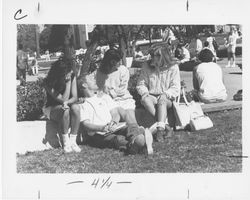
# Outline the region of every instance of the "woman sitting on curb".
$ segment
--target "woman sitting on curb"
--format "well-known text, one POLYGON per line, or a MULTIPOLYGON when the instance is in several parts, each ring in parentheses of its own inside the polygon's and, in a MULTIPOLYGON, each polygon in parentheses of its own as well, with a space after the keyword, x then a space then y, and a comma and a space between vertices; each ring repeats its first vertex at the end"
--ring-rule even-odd
POLYGON ((141 102, 147 111, 154 116, 157 122, 156 124, 157 130, 154 135, 155 141, 163 141, 165 135, 171 135, 173 131, 170 127, 167 122, 167 113, 173 105, 173 100, 179 95, 180 91, 180 77, 179 66, 177 65, 177 61, 173 57, 167 47, 159 46, 153 46, 150 51, 151 57, 152 59, 146 63, 143 67, 137 83, 137 90, 141 98, 141 102))
POLYGON ((45 115, 48 119, 52 120, 58 123, 62 132, 63 148, 66 153, 74 151, 79 153, 81 150, 76 143, 76 139, 79 127, 80 119, 80 114, 78 105, 73 103, 77 102, 77 91, 76 78, 75 74, 72 69, 72 60, 64 57, 53 63, 47 76, 44 81, 45 88, 47 95, 47 101, 43 111, 45 115), (70 135, 69 132, 69 127, 71 127, 70 135))
POLYGON ((199 57, 200 62, 201 60, 201 64, 200 64, 194 68, 193 73, 193 77, 194 97, 198 98, 200 102, 207 103, 213 103, 225 101, 227 98, 227 92, 225 86, 223 82, 223 75, 221 67, 216 63, 213 62, 214 55, 213 54, 210 49, 204 49, 200 52, 199 57))

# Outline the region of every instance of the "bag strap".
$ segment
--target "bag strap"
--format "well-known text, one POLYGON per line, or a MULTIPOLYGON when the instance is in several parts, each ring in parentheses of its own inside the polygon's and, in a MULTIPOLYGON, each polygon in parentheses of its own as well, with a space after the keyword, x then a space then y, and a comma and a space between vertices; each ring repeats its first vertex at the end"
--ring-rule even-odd
POLYGON ((182 92, 184 100, 184 101, 186 105, 190 105, 190 104, 187 100, 186 98, 184 86, 183 88, 182 86, 179 94, 177 97, 176 101, 178 104, 179 106, 180 102, 180 98, 182 92))

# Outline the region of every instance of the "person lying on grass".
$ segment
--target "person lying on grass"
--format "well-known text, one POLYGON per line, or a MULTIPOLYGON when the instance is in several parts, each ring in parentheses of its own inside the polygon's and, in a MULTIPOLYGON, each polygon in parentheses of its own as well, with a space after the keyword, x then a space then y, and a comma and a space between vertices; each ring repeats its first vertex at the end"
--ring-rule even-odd
POLYGON ((173 132, 171 128, 168 124, 167 114, 173 106, 173 100, 179 95, 180 91, 180 75, 179 68, 175 59, 171 54, 168 48, 169 47, 157 45, 150 48, 151 60, 144 64, 142 68, 141 73, 137 82, 136 88, 138 92, 141 97, 141 102, 147 111, 154 116, 157 122, 155 125, 157 129, 156 133, 154 135, 154 139, 159 142, 164 141, 164 136, 170 136, 173 132))
MULTIPOLYGON (((94 72, 90 74, 85 75, 78 80, 78 90, 81 95, 85 97, 85 102, 80 104, 80 121, 83 126, 87 131, 87 140, 90 144, 101 147, 105 147, 114 148, 119 150, 123 150, 130 154, 135 154, 140 152, 146 147, 145 130, 143 127, 136 127, 130 126, 117 130, 120 120, 126 120, 127 116, 123 116, 124 112, 123 108, 117 106, 114 100, 108 95, 100 91, 96 83, 96 73, 94 72)), ((151 143, 149 148, 152 148, 152 141, 151 143)), ((147 134, 147 138, 151 136, 147 134)))
POLYGON ((44 115, 49 119, 57 122, 61 129, 63 142, 63 148, 66 153, 74 151, 75 152, 80 152, 81 150, 76 143, 76 139, 79 127, 80 120, 80 114, 78 105, 74 104, 77 100, 77 91, 76 78, 75 74, 72 69, 72 60, 64 57, 63 58, 59 58, 59 60, 53 63, 49 71, 47 76, 44 80, 44 85, 47 95, 47 100, 46 104, 43 109, 44 115), (70 133, 69 135, 69 127, 71 127, 70 133))

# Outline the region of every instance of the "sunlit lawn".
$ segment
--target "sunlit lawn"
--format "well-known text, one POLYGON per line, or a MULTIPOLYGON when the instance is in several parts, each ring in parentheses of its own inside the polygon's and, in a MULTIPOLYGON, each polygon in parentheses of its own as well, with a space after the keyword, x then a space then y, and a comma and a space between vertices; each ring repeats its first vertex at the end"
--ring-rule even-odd
POLYGON ((242 119, 242 110, 227 111, 212 113, 209 115, 214 124, 213 128, 206 130, 194 132, 178 131, 173 135, 171 139, 163 143, 154 143, 154 155, 148 158, 145 154, 125 156, 123 152, 107 148, 101 149, 91 147, 87 145, 81 145, 82 153, 76 153, 64 154, 62 149, 56 149, 44 151, 29 153, 25 155, 17 155, 17 172, 22 173, 114 173, 151 173, 162 172, 160 173, 187 172, 241 172, 242 168, 242 138, 242 129, 241 125, 242 119))

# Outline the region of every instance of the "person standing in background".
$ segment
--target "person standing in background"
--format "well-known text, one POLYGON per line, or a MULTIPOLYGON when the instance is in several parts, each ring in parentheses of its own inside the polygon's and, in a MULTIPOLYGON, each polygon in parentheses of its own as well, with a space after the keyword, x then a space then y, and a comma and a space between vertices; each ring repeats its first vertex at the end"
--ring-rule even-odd
POLYGON ((195 43, 195 50, 196 58, 198 56, 203 47, 202 42, 200 39, 199 35, 196 35, 195 40, 196 38, 195 43))
POLYGON ((227 47, 228 63, 226 66, 227 67, 235 67, 235 61, 236 57, 235 55, 236 47, 236 43, 239 36, 238 37, 238 33, 237 30, 235 26, 231 27, 231 30, 228 37, 226 41, 226 45, 225 46, 227 47), (231 66, 231 57, 233 62, 231 66))
POLYGON ((27 53, 23 51, 23 45, 21 44, 19 44, 17 54, 17 76, 20 81, 20 85, 23 86, 27 85, 26 84, 26 71, 28 67, 28 57, 27 53))

